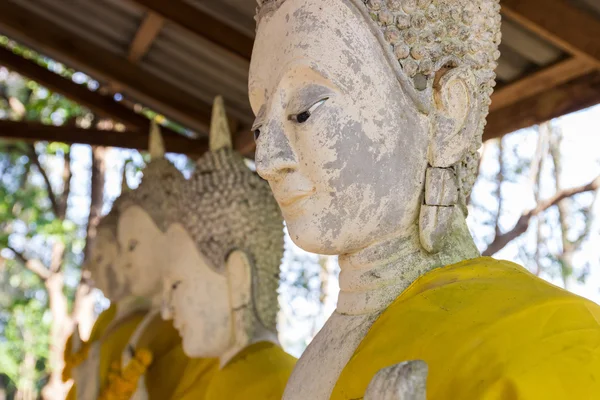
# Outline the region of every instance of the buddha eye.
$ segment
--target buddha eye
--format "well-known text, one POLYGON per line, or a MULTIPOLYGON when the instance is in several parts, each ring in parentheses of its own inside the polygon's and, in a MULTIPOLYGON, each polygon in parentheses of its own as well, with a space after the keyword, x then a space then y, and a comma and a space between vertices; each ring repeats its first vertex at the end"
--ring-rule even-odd
POLYGON ((131 240, 130 240, 128 245, 128 249, 130 252, 134 250, 136 247, 138 243, 137 240, 133 239, 131 240))
POLYGON ((311 114, 307 111, 305 111, 301 113, 296 115, 295 118, 296 122, 300 123, 304 123, 305 122, 309 119, 311 114))
POLYGON ((306 122, 317 109, 329 99, 325 98, 320 100, 315 103, 307 110, 297 114, 293 114, 288 117, 288 119, 296 122, 301 124, 306 122))
POLYGON ((259 127, 253 128, 254 141, 255 140, 256 142, 260 136, 261 132, 260 131, 261 126, 257 126, 259 127))

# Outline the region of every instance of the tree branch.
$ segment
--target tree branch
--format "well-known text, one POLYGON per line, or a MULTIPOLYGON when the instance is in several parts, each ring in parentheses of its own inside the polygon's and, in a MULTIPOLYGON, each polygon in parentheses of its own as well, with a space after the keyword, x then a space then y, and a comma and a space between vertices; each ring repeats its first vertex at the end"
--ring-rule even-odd
POLYGON ((19 261, 29 270, 37 275, 42 281, 46 281, 50 277, 51 273, 42 263, 42 262, 36 259, 32 260, 27 259, 24 254, 18 251, 11 246, 7 246, 8 249, 12 251, 18 261, 19 261))
POLYGON ((496 179, 497 181, 496 195, 498 203, 496 213, 494 220, 495 232, 495 236, 500 235, 500 231, 499 222, 502 212, 503 199, 502 196, 502 189, 504 178, 504 150, 502 138, 498 138, 498 161, 499 167, 496 179))
POLYGON ((541 202, 534 208, 521 215, 513 229, 496 237, 488 247, 482 254, 485 256, 491 256, 506 246, 511 241, 527 231, 531 218, 558 204, 561 201, 565 199, 581 193, 598 190, 600 187, 600 175, 590 183, 578 187, 562 190, 550 198, 541 202))
POLYGON ((582 232, 572 243, 573 249, 579 249, 584 241, 589 235, 591 233, 591 229, 594 223, 595 217, 593 212, 594 206, 598 200, 598 196, 599 192, 597 190, 594 194, 593 200, 588 208, 586 208, 585 215, 586 217, 585 222, 585 226, 582 232))
POLYGON ((69 151, 64 154, 63 167, 63 173, 62 177, 63 181, 63 189, 62 193, 60 197, 59 206, 59 213, 58 218, 63 219, 67 216, 66 215, 68 204, 68 200, 70 193, 70 183, 72 175, 71 165, 71 161, 70 148, 69 151))
POLYGON ((95 146, 92 149, 92 160, 90 192, 90 210, 88 218, 86 241, 86 244, 84 250, 84 260, 88 259, 90 250, 96 237, 96 229, 101 217, 102 208, 104 203, 105 169, 105 159, 107 150, 105 147, 95 146))
POLYGON ((45 170, 41 164, 37 153, 35 149, 34 145, 30 144, 28 147, 28 153, 32 162, 36 165, 44 180, 52 207, 52 209, 57 218, 60 218, 60 213, 59 205, 56 198, 55 194, 52 188, 51 183, 47 174, 45 170))
POLYGON ((19 187, 20 189, 24 189, 27 182, 28 177, 30 172, 31 166, 31 161, 28 161, 24 166, 24 171, 22 175, 20 180, 19 187))

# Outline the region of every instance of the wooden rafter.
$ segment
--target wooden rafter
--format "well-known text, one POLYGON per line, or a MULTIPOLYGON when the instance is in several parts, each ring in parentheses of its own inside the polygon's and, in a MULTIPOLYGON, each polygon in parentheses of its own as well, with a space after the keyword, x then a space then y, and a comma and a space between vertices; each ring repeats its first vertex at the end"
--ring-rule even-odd
MULTIPOLYGON (((42 141, 53 141, 71 144, 83 144, 127 148, 141 150, 148 150, 148 132, 122 132, 92 129, 85 129, 72 126, 53 126, 27 122, 17 122, 0 120, 0 138, 11 140, 20 140, 29 142, 42 141)), ((164 136, 165 147, 168 152, 185 154, 196 157, 208 150, 208 141, 204 139, 192 139, 179 135, 173 136, 164 136)))
POLYGON ((147 52, 164 25, 164 18, 153 12, 148 12, 137 31, 135 36, 130 45, 128 60, 133 63, 137 63, 147 52))
POLYGON ((549 89, 543 92, 490 113, 487 119, 487 124, 484 134, 484 140, 495 138, 514 131, 532 126, 566 114, 584 109, 600 103, 600 71, 595 71, 563 84, 549 89))
POLYGON ((68 79, 62 77, 37 64, 18 55, 3 47, 0 47, 0 64, 32 80, 37 82, 51 91, 58 93, 83 106, 88 108, 94 113, 101 117, 110 118, 125 125, 130 130, 139 130, 147 132, 149 128, 149 120, 142 115, 138 114, 116 102, 109 96, 104 96, 97 92, 93 92, 89 90, 83 85, 79 85, 68 79))
POLYGON ((503 15, 513 20, 563 50, 573 55, 584 58, 600 67, 600 21, 592 15, 571 5, 565 0, 500 0, 503 15))
POLYGON ((538 94, 590 72, 596 67, 585 59, 573 57, 546 68, 536 73, 527 76, 494 92, 492 96, 492 103, 489 110, 492 112, 538 94))
POLYGON ((74 35, 39 15, 31 12, 15 2, 0 1, 0 24, 5 31, 15 38, 31 44, 48 55, 101 79, 111 82, 115 82, 123 88, 125 92, 147 105, 162 111, 170 118, 200 132, 207 132, 212 108, 209 104, 199 103, 197 98, 173 86, 164 79, 141 68, 103 48, 81 37, 74 35))
POLYGON ((176 24, 214 43, 247 60, 250 59, 253 47, 253 39, 237 31, 228 25, 216 19, 193 6, 181 0, 133 0, 138 4, 158 14, 176 24))

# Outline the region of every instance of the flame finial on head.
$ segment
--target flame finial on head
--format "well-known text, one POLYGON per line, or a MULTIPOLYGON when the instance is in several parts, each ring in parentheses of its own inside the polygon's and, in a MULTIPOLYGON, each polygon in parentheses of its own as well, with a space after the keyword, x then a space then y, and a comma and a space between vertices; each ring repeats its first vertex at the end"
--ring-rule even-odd
POLYGON ((152 121, 150 126, 149 143, 149 152, 152 160, 163 158, 165 154, 165 148, 159 125, 156 121, 152 121))
POLYGON ((231 134, 228 123, 224 103, 222 96, 217 96, 214 101, 213 105, 211 123, 209 137, 209 146, 211 151, 216 151, 223 148, 232 148, 232 143, 231 134))

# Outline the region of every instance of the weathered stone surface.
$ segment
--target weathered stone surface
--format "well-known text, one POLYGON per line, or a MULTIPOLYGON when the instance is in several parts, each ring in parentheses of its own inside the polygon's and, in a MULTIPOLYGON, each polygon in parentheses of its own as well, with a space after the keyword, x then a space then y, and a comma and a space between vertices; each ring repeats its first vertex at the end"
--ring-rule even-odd
POLYGON ((329 399, 339 375, 373 320, 412 282, 430 269, 479 255, 465 225, 467 197, 474 182, 481 137, 494 82, 500 22, 498 0, 258 0, 257 33, 249 74, 250 101, 257 118, 256 171, 268 181, 281 209, 292 239, 305 250, 323 254, 338 254, 341 268, 338 308, 301 357, 286 389, 284 399, 329 399), (447 169, 453 172, 432 177, 429 189, 425 175, 428 167, 447 169), (427 206, 427 200, 440 204, 427 206))
POLYGON ((365 394, 365 400, 426 400, 426 384, 428 372, 428 366, 423 360, 415 360, 413 361, 408 361, 385 368, 379 371, 370 383, 365 394))
POLYGON ((276 319, 279 308, 277 296, 280 263, 283 255, 283 220, 267 183, 248 168, 242 156, 232 150, 230 132, 228 127, 222 99, 217 98, 214 106, 210 140, 211 150, 197 161, 196 169, 188 181, 182 182, 175 192, 179 193, 173 205, 172 223, 167 232, 167 240, 170 256, 169 267, 165 272, 164 315, 173 320, 182 337, 184 350, 190 357, 220 357, 222 365, 247 346, 258 341, 277 342, 276 319))
POLYGON ((453 170, 444 168, 428 168, 426 172, 425 199, 425 204, 431 206, 452 206, 458 204, 458 188, 456 182, 456 178, 453 170))

